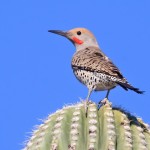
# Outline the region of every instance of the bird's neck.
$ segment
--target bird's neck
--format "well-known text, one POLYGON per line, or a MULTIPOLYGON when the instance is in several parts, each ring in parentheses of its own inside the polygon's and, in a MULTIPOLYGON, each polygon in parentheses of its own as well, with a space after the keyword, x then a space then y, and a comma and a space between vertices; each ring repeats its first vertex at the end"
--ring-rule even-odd
POLYGON ((81 44, 75 44, 76 50, 77 51, 79 51, 86 48, 91 46, 99 48, 99 46, 96 40, 95 39, 93 40, 94 39, 90 39, 86 41, 81 44))

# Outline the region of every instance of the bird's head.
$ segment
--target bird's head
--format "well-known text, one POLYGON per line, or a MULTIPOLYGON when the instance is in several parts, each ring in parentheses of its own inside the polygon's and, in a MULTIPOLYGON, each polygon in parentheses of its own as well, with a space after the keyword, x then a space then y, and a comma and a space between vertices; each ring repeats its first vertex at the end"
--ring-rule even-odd
POLYGON ((92 33, 88 30, 84 28, 76 28, 72 29, 68 31, 64 32, 66 31, 56 30, 48 30, 48 32, 51 32, 65 37, 71 41, 76 47, 77 51, 85 48, 91 46, 95 46, 97 47, 98 45, 96 39, 92 33))

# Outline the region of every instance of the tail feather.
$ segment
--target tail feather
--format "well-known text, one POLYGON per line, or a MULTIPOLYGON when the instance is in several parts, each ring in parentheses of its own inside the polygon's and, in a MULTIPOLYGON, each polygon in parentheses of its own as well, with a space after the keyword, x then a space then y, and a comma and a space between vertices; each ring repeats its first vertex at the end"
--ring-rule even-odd
POLYGON ((127 82, 122 83, 124 82, 117 82, 117 84, 118 84, 127 91, 128 91, 128 89, 132 90, 139 94, 143 94, 144 92, 145 91, 140 91, 139 88, 136 88, 131 85, 127 82))

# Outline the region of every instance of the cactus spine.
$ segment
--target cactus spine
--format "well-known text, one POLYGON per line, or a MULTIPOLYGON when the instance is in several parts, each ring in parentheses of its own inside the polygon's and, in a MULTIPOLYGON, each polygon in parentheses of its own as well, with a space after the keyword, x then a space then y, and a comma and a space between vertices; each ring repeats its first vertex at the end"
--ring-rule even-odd
POLYGON ((35 130, 32 136, 26 146, 24 150, 150 150, 150 132, 149 128, 147 124, 143 123, 143 121, 120 109, 112 107, 110 102, 106 99, 106 103, 101 106, 98 111, 96 104, 91 102, 88 108, 88 115, 86 118, 84 105, 83 103, 79 103, 75 105, 65 107, 62 109, 57 111, 53 114, 48 116, 47 120, 35 130))

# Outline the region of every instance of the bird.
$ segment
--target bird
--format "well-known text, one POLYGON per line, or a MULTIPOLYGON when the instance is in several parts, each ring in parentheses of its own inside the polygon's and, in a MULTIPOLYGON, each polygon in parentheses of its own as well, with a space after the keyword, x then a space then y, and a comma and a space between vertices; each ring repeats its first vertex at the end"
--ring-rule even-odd
POLYGON ((139 94, 143 94, 144 91, 139 90, 139 88, 136 88, 130 84, 120 71, 116 65, 104 54, 99 46, 97 41, 93 33, 87 29, 85 28, 75 28, 68 31, 56 30, 48 30, 48 33, 49 32, 60 35, 67 38, 68 39, 72 42, 76 49, 72 59, 71 66, 73 70, 73 72, 78 80, 88 88, 88 94, 86 98, 86 108, 89 101, 90 96, 93 90, 94 91, 107 91, 106 96, 107 100, 111 89, 115 88, 117 86, 121 86, 124 90, 128 91, 128 89, 133 91, 139 94))

